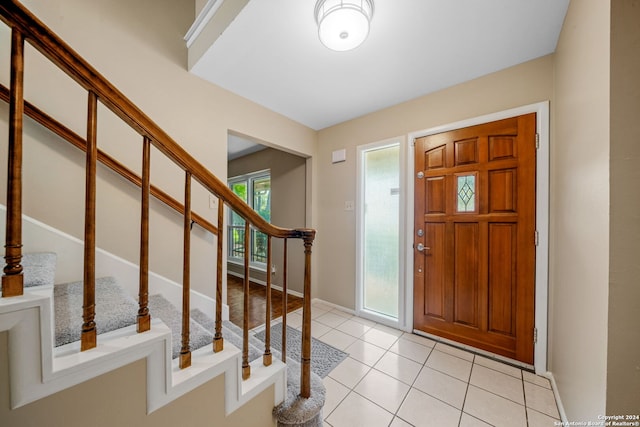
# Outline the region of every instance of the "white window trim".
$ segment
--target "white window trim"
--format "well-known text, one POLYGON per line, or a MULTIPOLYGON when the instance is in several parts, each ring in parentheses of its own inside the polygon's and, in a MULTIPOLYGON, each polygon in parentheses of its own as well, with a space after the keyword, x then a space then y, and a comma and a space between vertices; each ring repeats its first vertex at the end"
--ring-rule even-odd
MULTIPOLYGON (((227 179, 227 186, 231 187, 232 183, 247 181, 247 203, 253 209, 253 187, 250 182, 268 176, 271 180, 271 173, 270 169, 264 169, 258 171, 232 177, 227 179)), ((240 265, 244 265, 244 258, 234 257, 229 253, 229 245, 231 241, 231 237, 229 234, 227 246, 227 262, 231 264, 240 265)), ((267 264, 264 262, 252 261, 250 258, 250 269, 258 271, 267 272, 267 264)), ((227 229, 232 223, 232 210, 227 207, 227 229)))

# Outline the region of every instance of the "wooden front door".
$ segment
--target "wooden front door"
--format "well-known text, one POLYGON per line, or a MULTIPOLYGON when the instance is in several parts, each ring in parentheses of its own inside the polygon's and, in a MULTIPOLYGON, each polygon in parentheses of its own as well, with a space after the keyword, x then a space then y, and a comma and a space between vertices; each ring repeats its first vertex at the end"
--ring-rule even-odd
POLYGON ((534 344, 536 149, 535 133, 536 114, 529 114, 512 118, 428 136, 417 139, 415 145, 414 308, 414 329, 419 330, 533 365, 534 344))

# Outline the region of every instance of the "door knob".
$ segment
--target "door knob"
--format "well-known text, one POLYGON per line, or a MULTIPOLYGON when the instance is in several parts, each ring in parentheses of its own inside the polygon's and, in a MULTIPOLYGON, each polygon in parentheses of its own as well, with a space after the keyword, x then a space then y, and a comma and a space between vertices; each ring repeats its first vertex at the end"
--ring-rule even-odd
POLYGON ((426 248, 428 250, 430 249, 429 247, 425 247, 422 243, 418 243, 416 247, 416 248, 419 252, 423 252, 426 248))

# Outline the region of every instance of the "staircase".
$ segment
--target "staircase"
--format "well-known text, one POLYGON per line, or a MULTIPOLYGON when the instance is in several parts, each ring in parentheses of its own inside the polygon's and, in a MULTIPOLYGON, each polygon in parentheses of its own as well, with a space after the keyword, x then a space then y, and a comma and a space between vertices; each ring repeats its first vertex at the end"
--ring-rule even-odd
MULTIPOLYGON (((274 386, 275 413, 280 425, 320 425, 324 393, 320 379, 311 373, 310 294, 311 249, 316 230, 279 228, 265 221, 100 74, 16 0, 0 2, 0 19, 11 28, 11 87, 0 90, 0 97, 9 103, 8 175, 6 208, 5 261, 0 308, 0 332, 8 331, 11 408, 17 408, 142 359, 146 359, 147 413, 151 413, 224 373, 225 377, 225 414, 230 414, 269 387, 274 386), (267 235, 267 265, 271 265, 272 239, 283 239, 286 272, 287 239, 301 239, 304 244, 304 300, 301 361, 286 360, 286 354, 272 353, 270 346, 271 282, 267 274, 267 307, 265 343, 255 342, 248 330, 249 259, 245 257, 244 326, 240 331, 224 321, 223 286, 223 239, 225 208, 244 218, 245 248, 253 228, 267 235), (22 209, 22 170, 23 159, 22 138, 25 114, 86 153, 84 237, 81 241, 24 215, 22 209), (96 172, 99 162, 140 187, 140 263, 133 264, 96 247, 96 172), (87 137, 81 137, 23 98, 25 41, 87 91, 87 137), (183 216, 182 284, 175 283, 149 271, 149 225, 150 195, 173 208, 183 216), (98 102, 112 111, 118 118, 141 136, 142 168, 141 177, 98 149, 96 136, 98 102), (215 236, 217 252, 213 299, 190 289, 191 229, 195 222, 215 236), (150 152, 152 147, 184 171, 184 201, 180 203, 150 183, 150 152), (191 210, 193 180, 218 200, 217 224, 211 224, 191 210), (75 282, 59 283, 53 269, 63 264, 66 270, 75 270, 75 282), (82 259, 81 268, 70 260, 82 259)), ((283 287, 286 296, 286 278, 283 287)))
MULTIPOLYGON (((140 333, 136 331, 138 304, 130 293, 135 289, 139 267, 104 251, 97 250, 97 275, 110 271, 118 276, 96 279, 96 299, 106 303, 104 314, 97 318, 99 344, 94 351, 81 352, 79 339, 82 309, 80 296, 81 282, 54 285, 56 261, 76 257, 83 251, 83 242, 24 215, 24 247, 40 250, 45 247, 64 252, 25 254, 23 259, 25 291, 21 297, 0 298, 0 331, 9 331, 9 360, 11 383, 11 407, 17 408, 140 359, 147 359, 147 412, 151 413, 218 375, 237 379, 226 383, 225 411, 228 415, 271 385, 275 386, 275 406, 284 400, 289 362, 286 366, 276 358, 270 366, 264 366, 261 359, 265 345, 252 339, 248 352, 253 375, 247 380, 242 380, 242 330, 223 320, 224 350, 214 353, 211 346, 215 323, 208 313, 215 313, 215 301, 192 290, 192 316, 199 320, 192 355, 192 367, 180 370, 178 358, 181 338, 181 315, 176 307, 181 291, 181 285, 152 274, 151 287, 160 293, 150 297, 150 311, 153 316, 150 332, 140 333)), ((62 272, 63 277, 74 272, 62 272)))

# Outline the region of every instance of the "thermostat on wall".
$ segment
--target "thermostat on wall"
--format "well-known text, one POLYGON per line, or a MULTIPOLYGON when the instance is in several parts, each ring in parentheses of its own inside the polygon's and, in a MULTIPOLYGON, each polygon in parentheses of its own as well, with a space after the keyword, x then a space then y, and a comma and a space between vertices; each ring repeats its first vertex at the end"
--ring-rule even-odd
POLYGON ((332 163, 337 163, 346 161, 346 149, 340 149, 342 150, 337 150, 332 152, 332 163))

